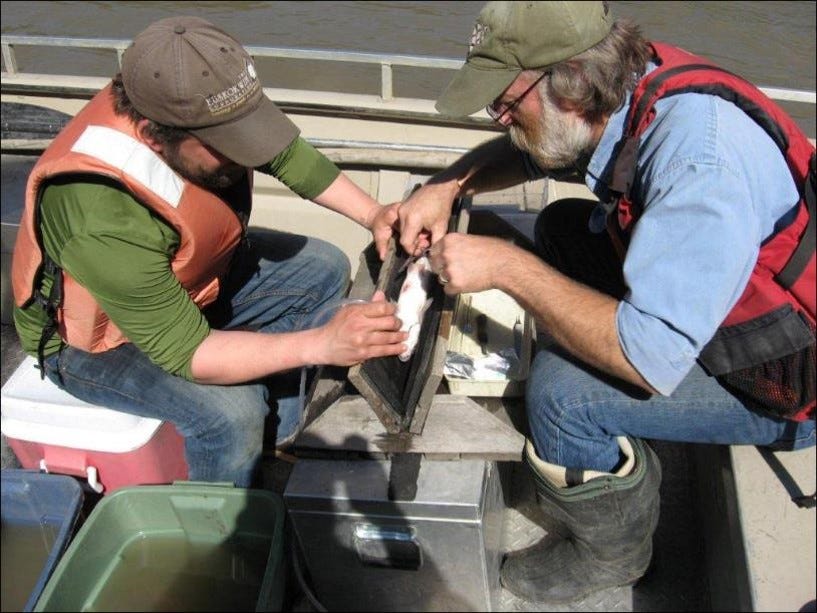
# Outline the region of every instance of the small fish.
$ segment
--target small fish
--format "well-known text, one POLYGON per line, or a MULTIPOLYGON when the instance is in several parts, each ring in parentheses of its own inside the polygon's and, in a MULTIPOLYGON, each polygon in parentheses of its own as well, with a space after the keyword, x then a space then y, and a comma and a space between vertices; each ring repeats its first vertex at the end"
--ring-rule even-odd
POLYGON ((431 287, 432 271, 428 256, 421 256, 416 259, 408 261, 406 277, 401 289, 397 304, 397 316, 402 322, 401 331, 408 331, 408 338, 405 342, 407 348, 405 352, 399 355, 399 359, 404 362, 408 361, 413 353, 418 342, 424 316, 433 300, 427 297, 431 287))

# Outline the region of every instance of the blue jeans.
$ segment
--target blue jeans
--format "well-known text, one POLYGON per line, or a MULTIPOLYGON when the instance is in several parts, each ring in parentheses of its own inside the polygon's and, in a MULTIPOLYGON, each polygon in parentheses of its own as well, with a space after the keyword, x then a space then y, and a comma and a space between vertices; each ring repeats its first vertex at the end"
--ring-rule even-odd
POLYGON ((579 362, 558 348, 549 346, 536 355, 529 374, 526 395, 526 405, 531 437, 538 455, 546 461, 571 468, 611 471, 619 464, 619 447, 614 437, 621 436, 682 442, 718 444, 746 444, 766 446, 776 449, 797 449, 815 445, 815 421, 798 422, 774 418, 748 409, 697 364, 670 397, 656 395, 651 397, 579 362))
MULTIPOLYGON (((536 356, 530 370, 526 394, 526 404, 531 437, 538 455, 545 461, 575 469, 613 470, 620 461, 616 437, 623 436, 681 442, 719 444, 749 444, 781 449, 798 449, 815 445, 815 420, 798 423, 755 412, 746 407, 696 364, 684 380, 669 397, 647 395, 644 391, 628 385, 582 363, 555 346, 545 346, 536 356)), ((550 205, 540 213, 535 230, 536 252, 547 262, 572 278, 620 299, 625 291, 618 258, 606 234, 592 234, 587 230, 588 218, 596 203, 574 199, 567 199, 550 205)))
MULTIPOLYGON (((133 344, 127 343, 107 352, 92 354, 67 346, 45 361, 47 377, 79 399, 120 411, 172 422, 185 440, 185 454, 191 480, 231 482, 240 487, 249 487, 262 452, 266 420, 272 409, 275 419, 270 421, 277 446, 289 444, 297 435, 301 426, 300 369, 255 382, 237 385, 202 385, 170 374, 154 364, 133 344)), ((320 240, 274 231, 255 231, 250 233, 251 249, 240 252, 216 302, 204 311, 212 326, 221 329, 253 329, 267 334, 308 328, 341 300, 348 287, 350 272, 348 259, 337 248, 320 240)))

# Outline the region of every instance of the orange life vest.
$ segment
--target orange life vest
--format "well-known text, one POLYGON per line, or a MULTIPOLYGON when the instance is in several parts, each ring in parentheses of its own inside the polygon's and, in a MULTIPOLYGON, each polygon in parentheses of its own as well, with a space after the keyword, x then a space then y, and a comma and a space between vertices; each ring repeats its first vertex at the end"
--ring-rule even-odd
MULTIPOLYGON (((252 171, 247 173, 235 202, 229 202, 177 175, 139 136, 133 123, 126 117, 115 114, 112 90, 110 84, 93 98, 66 126, 39 159, 28 178, 25 207, 13 254, 12 280, 15 303, 23 308, 37 298, 43 269, 46 262, 38 237, 37 221, 40 198, 49 180, 59 175, 101 175, 117 181, 137 200, 155 212, 178 232, 181 243, 170 263, 172 270, 193 301, 201 308, 214 301, 218 295, 221 278, 227 273, 233 254, 244 234, 244 225, 236 211, 250 212, 252 171)), ((106 315, 89 292, 66 273, 58 270, 55 284, 62 283, 62 299, 56 310, 57 331, 67 344, 91 352, 102 352, 127 342, 127 338, 106 315)))

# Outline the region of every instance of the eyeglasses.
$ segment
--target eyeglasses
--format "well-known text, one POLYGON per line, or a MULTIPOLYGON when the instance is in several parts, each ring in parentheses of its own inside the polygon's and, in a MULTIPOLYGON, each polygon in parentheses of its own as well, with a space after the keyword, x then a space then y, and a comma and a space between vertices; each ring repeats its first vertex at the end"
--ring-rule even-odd
POLYGON ((544 77, 550 74, 550 72, 546 71, 535 80, 525 91, 509 104, 503 106, 505 107, 501 111, 497 108, 495 100, 490 104, 485 107, 486 112, 492 120, 499 122, 507 114, 517 108, 522 101, 539 83, 544 77))

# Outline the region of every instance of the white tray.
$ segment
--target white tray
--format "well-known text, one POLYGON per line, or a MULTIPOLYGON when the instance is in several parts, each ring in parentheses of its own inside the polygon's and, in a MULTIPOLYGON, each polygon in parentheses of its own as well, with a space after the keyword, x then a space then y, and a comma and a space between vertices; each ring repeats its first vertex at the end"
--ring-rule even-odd
POLYGON ((501 396, 510 397, 523 395, 531 358, 531 339, 535 336, 533 319, 518 304, 514 299, 501 291, 492 289, 483 292, 462 294, 458 296, 454 311, 451 332, 449 336, 447 362, 451 352, 462 354, 472 359, 477 366, 488 356, 511 350, 519 356, 517 367, 509 370, 505 376, 497 375, 486 378, 461 378, 444 374, 451 393, 472 396, 501 396))

